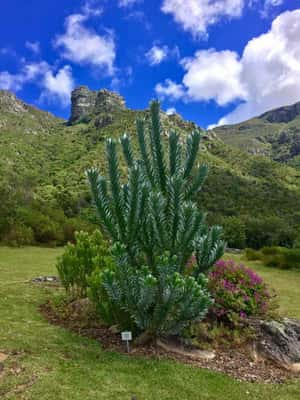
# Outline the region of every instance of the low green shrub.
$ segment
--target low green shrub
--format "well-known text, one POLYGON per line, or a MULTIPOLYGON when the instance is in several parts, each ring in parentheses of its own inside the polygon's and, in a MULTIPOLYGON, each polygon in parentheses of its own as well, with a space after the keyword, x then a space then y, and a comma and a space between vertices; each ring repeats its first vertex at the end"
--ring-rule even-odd
POLYGON ((264 246, 273 247, 273 246, 292 247, 295 241, 298 234, 297 230, 292 228, 286 221, 281 218, 273 216, 269 216, 251 217, 247 216, 244 220, 246 228, 246 243, 247 247, 250 247, 255 249, 259 249, 264 246))
POLYGON ((273 296, 264 282, 261 277, 252 270, 242 265, 237 264, 232 260, 219 260, 209 274, 209 289, 215 301, 210 309, 210 315, 218 321, 227 322, 234 325, 238 325, 246 318, 254 316, 265 317, 272 311, 275 305, 273 301, 273 296))
POLYGON ((203 349, 211 349, 215 350, 219 348, 223 349, 226 348, 236 348, 249 342, 254 337, 255 333, 251 327, 247 325, 236 326, 232 330, 232 326, 221 321, 217 323, 213 320, 206 319, 200 323, 194 323, 189 325, 183 332, 183 336, 185 343, 203 349))
POLYGON ((81 231, 92 233, 95 229, 95 225, 90 224, 90 223, 79 218, 68 218, 63 225, 63 229, 64 241, 65 243, 70 242, 74 242, 75 240, 75 236, 76 232, 81 231))
POLYGON ((75 244, 69 243, 66 247, 64 254, 59 258, 56 266, 63 285, 70 295, 75 298, 77 297, 82 298, 87 296, 88 279, 96 269, 103 270, 101 269, 111 268, 113 264, 110 252, 109 244, 104 240, 100 231, 97 230, 91 235, 85 232, 75 232, 75 244))
POLYGON ((30 227, 20 224, 15 224, 11 226, 10 225, 8 232, 4 235, 3 242, 4 244, 15 247, 20 247, 22 246, 34 244, 34 235, 33 231, 30 227))
POLYGON ((285 269, 300 269, 300 249, 296 248, 272 247, 264 247, 261 251, 261 256, 260 258, 263 263, 268 266, 273 267, 285 269))
POLYGON ((246 248, 245 250, 245 254, 246 258, 250 261, 254 261, 262 259, 261 258, 261 253, 257 250, 252 249, 250 248, 246 248))
POLYGON ((287 268, 291 268, 300 269, 300 249, 296 249, 285 249, 284 252, 284 256, 287 267, 287 268))

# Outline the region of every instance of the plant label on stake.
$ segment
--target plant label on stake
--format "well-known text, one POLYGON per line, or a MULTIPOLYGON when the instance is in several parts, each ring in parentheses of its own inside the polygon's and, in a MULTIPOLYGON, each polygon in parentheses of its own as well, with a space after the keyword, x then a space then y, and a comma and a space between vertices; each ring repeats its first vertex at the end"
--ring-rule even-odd
POLYGON ((126 346, 128 354, 130 352, 129 341, 132 341, 132 332, 128 331, 125 331, 121 333, 122 341, 126 341, 126 346))

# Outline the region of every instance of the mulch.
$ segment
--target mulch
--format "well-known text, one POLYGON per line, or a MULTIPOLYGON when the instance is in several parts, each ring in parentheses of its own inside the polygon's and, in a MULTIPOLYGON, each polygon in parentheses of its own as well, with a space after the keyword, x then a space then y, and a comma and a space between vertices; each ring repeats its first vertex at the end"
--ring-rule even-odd
POLYGON ((251 349, 249 344, 239 348, 225 349, 217 349, 215 358, 195 360, 188 357, 172 353, 164 350, 154 344, 145 346, 136 346, 131 343, 131 352, 127 353, 125 345, 121 338, 120 333, 101 324, 99 320, 92 318, 83 321, 79 313, 60 312, 49 300, 47 303, 40 306, 40 310, 44 317, 51 323, 65 328, 79 335, 97 340, 105 351, 114 351, 131 356, 141 356, 152 357, 157 359, 168 358, 183 363, 206 369, 223 373, 241 381, 265 383, 282 383, 294 378, 300 378, 296 374, 281 368, 271 362, 254 360, 251 356, 251 349))

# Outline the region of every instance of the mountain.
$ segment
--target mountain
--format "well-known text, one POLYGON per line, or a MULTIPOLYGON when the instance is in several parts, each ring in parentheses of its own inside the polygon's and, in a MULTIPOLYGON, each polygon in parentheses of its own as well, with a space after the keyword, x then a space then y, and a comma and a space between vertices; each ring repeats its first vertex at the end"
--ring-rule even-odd
POLYGON ((222 126, 214 129, 214 132, 226 143, 247 152, 251 154, 258 154, 270 157, 276 161, 288 163, 290 165, 300 168, 300 102, 292 105, 278 108, 267 112, 258 117, 249 120, 235 125, 222 126))
MULTIPOLYGON (((92 91, 85 87, 78 87, 72 94, 71 116, 68 122, 26 104, 7 91, 0 91, 0 241, 12 244, 25 243, 48 243, 60 244, 73 238, 74 229, 92 229, 96 221, 84 172, 88 166, 98 165, 100 169, 105 170, 105 139, 109 137, 118 138, 125 132, 132 136, 133 148, 137 146, 135 127, 136 117, 149 118, 149 110, 131 110, 126 107, 125 101, 119 94, 106 90, 92 91)), ((199 205, 208 212, 208 222, 224 224, 226 237, 231 246, 249 246, 258 247, 265 244, 292 244, 300 233, 300 175, 297 169, 259 155, 254 156, 226 143, 218 137, 219 131, 203 132, 202 150, 199 161, 209 163, 210 173, 199 199, 199 205)), ((175 129, 181 134, 183 141, 188 132, 199 128, 194 123, 183 120, 179 114, 169 115, 161 111, 162 131, 166 141, 170 130, 175 129)), ((263 118, 259 118, 260 123, 266 123, 263 118)))

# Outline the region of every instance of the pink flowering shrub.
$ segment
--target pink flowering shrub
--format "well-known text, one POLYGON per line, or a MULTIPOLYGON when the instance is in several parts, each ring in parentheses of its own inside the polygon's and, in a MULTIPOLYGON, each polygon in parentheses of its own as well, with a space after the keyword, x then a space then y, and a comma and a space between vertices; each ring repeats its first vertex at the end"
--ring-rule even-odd
POLYGON ((215 265, 209 274, 209 287, 211 294, 214 299, 214 303, 210 310, 211 316, 221 321, 228 322, 235 324, 242 322, 245 318, 253 316, 264 317, 268 315, 275 306, 274 300, 275 294, 271 293, 262 279, 257 273, 243 265, 236 264, 233 260, 219 260, 215 265))

